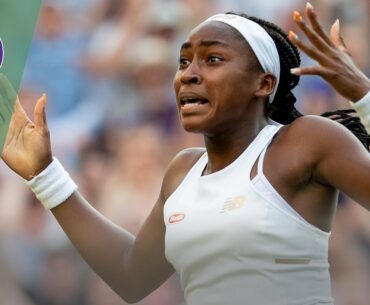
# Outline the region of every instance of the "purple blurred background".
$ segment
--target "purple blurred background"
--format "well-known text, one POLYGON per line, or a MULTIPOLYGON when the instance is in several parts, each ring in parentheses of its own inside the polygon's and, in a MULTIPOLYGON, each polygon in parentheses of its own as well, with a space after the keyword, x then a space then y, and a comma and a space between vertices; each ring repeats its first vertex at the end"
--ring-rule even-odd
MULTIPOLYGON (((41 10, 24 75, 20 93, 21 102, 31 115, 36 98, 46 91, 48 98, 48 121, 51 131, 53 151, 78 183, 80 190, 93 205, 106 216, 136 234, 156 200, 165 168, 171 158, 184 147, 204 145, 201 137, 183 132, 179 124, 171 81, 177 66, 177 55, 179 47, 189 31, 203 19, 215 13, 228 11, 243 12, 273 21, 285 30, 296 29, 291 18, 292 10, 303 10, 306 2, 297 0, 264 0, 254 1, 232 0, 84 0, 76 1, 45 0, 41 10)), ((4 305, 111 305, 126 304, 107 287, 87 266, 72 247, 50 213, 44 210, 20 179, 2 165, 0 171, 0 303, 4 305)), ((342 194, 330 242, 330 258, 333 292, 337 305, 370 305, 370 213, 342 194)), ((327 28, 339 17, 343 36, 355 60, 365 73, 370 74, 370 2, 366 0, 330 0, 324 1, 312 1, 323 25, 327 28)), ((348 103, 317 77, 305 77, 295 91, 298 107, 304 114, 319 114, 328 110, 348 107, 348 103)), ((175 275, 158 290, 138 304, 145 305, 182 305, 184 300, 175 275)), ((304 55, 302 66, 315 64, 304 55)))

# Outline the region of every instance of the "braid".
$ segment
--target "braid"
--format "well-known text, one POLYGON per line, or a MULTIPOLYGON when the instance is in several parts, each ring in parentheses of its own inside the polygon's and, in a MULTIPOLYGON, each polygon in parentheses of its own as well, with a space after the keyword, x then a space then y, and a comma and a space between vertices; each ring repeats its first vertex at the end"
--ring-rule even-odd
POLYGON ((352 115, 357 113, 354 109, 341 109, 343 110, 338 110, 330 112, 325 112, 321 116, 329 118, 340 123, 349 129, 360 141, 369 152, 370 141, 370 137, 367 132, 364 126, 360 121, 359 117, 352 115))
POLYGON ((264 28, 274 41, 279 55, 281 72, 280 73, 280 82, 274 99, 271 104, 267 102, 266 105, 266 114, 276 121, 282 124, 289 124, 297 118, 303 116, 294 106, 296 99, 291 91, 299 82, 299 76, 290 73, 291 68, 299 67, 301 62, 299 51, 296 46, 292 44, 288 38, 288 35, 278 26, 272 23, 256 17, 249 16, 244 14, 239 15, 257 23, 264 28))
MULTIPOLYGON (((255 22, 264 28, 274 41, 279 55, 281 69, 279 85, 274 99, 272 103, 266 102, 266 114, 274 120, 282 124, 288 124, 292 122, 297 118, 303 116, 294 106, 296 99, 291 91, 299 82, 299 76, 290 73, 291 68, 299 67, 301 62, 299 51, 297 47, 289 41, 288 34, 275 24, 262 19, 244 14, 237 14, 240 16, 255 22)), ((349 109, 346 110, 339 110, 332 112, 327 112, 321 115, 327 117, 340 123, 349 129, 361 142, 369 151, 370 142, 370 138, 358 117, 350 115, 356 111, 349 109)))

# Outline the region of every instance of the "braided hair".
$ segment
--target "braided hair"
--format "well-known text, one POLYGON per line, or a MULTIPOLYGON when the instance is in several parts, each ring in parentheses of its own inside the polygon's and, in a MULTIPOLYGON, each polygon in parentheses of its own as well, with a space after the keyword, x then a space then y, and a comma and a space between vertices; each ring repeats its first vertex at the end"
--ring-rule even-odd
MULTIPOLYGON (((299 67, 301 62, 299 50, 288 38, 288 34, 275 24, 262 19, 244 14, 237 14, 240 16, 255 22, 264 28, 266 32, 270 35, 275 43, 279 56, 281 69, 280 76, 280 82, 274 99, 271 104, 266 100, 265 111, 266 115, 275 121, 282 124, 288 124, 292 122, 303 115, 294 106, 296 99, 291 90, 298 85, 300 76, 290 73, 290 69, 299 67)), ((354 116, 355 111, 351 109, 349 110, 338 110, 331 112, 327 112, 321 115, 327 117, 340 123, 349 129, 361 142, 369 151, 370 137, 358 117, 354 116)))

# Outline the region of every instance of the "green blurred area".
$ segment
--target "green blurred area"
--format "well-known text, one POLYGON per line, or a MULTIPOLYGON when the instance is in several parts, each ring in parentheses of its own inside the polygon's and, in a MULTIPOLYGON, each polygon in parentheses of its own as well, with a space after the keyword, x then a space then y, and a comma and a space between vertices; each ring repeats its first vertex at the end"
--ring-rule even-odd
MULTIPOLYGON (((0 0, 0 37, 3 43, 4 49, 4 61, 0 69, 0 73, 5 75, 10 82, 16 92, 18 92, 26 61, 28 52, 32 39, 42 0, 0 0)), ((1 112, 0 140, 0 150, 2 151, 11 116, 11 112, 1 112)), ((14 96, 10 101, 6 95, 1 94, 2 102, 8 104, 12 110, 15 100, 14 96)), ((0 109, 6 109, 4 106, 0 109)))

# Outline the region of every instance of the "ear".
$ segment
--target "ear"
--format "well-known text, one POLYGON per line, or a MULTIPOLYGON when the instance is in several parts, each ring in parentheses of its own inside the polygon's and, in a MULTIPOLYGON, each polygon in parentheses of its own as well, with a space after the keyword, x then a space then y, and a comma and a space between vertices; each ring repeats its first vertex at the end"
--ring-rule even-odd
POLYGON ((267 97, 272 94, 273 91, 275 87, 277 79, 275 78, 277 77, 272 74, 268 73, 262 73, 259 79, 259 86, 255 94, 256 94, 257 97, 267 97))

